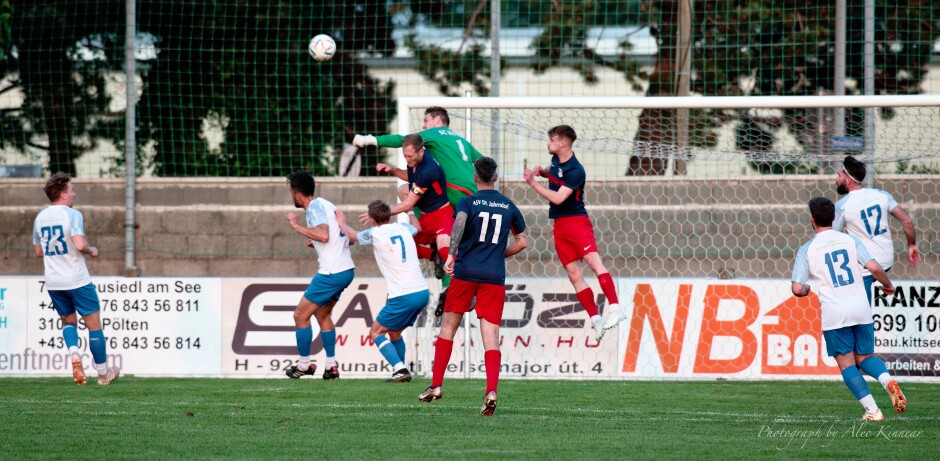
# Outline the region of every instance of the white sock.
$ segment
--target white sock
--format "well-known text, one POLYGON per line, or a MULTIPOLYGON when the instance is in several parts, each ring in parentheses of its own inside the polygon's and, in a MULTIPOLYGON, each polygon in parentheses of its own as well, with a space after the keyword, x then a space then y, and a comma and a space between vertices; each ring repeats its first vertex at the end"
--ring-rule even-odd
POLYGON ((891 377, 889 373, 883 373, 877 378, 880 384, 887 390, 889 381, 891 380, 891 377))
POLYGON ((72 357, 72 361, 77 361, 81 359, 80 353, 78 348, 77 346, 73 346, 69 348, 69 352, 71 353, 72 357))
POLYGON ((310 356, 303 356, 298 359, 297 364, 297 369, 302 371, 306 370, 310 367, 311 359, 310 361, 310 356))
POLYGON ((591 317, 592 323, 595 322, 597 322, 599 320, 603 320, 603 317, 599 315, 595 315, 591 317))
POLYGON ((869 413, 874 413, 879 410, 877 405, 874 399, 871 394, 870 394, 858 400, 863 407, 869 413))
POLYGON ((325 362, 325 367, 328 369, 333 367, 336 366, 336 361, 335 357, 326 357, 325 362))
POLYGON ((619 317, 620 312, 620 308, 619 304, 610 304, 607 309, 609 313, 609 317, 614 318, 619 317))
POLYGON ((402 370, 400 369, 406 368, 402 362, 398 362, 395 364, 391 366, 392 370, 395 371, 402 370))
POLYGON ((99 375, 103 375, 107 374, 107 363, 97 364, 96 362, 95 367, 99 375))

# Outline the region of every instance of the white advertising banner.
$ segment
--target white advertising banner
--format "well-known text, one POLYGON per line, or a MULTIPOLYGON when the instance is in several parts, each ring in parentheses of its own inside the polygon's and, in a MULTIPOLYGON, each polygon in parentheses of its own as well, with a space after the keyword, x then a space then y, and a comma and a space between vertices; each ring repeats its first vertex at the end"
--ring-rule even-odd
MULTIPOLYGON (((813 294, 804 298, 792 297, 788 280, 616 279, 621 305, 627 309, 627 319, 598 342, 567 278, 507 278, 506 302, 501 327, 502 377, 568 379, 753 379, 840 379, 833 359, 827 356, 822 334, 818 299, 813 294)), ((95 277, 110 361, 131 375, 158 376, 280 377, 297 358, 293 312, 309 282, 309 278, 145 278, 95 277)), ((51 305, 41 277, 0 277, 0 376, 67 375, 70 365, 61 330, 61 320, 51 305)), ((894 375, 930 380, 940 378, 940 282, 898 282, 896 294, 888 296, 875 287, 873 304, 876 351, 894 375)), ((393 372, 369 339, 369 331, 386 300, 385 281, 377 277, 357 277, 344 293, 331 314, 337 333, 336 355, 343 378, 386 378, 393 372)), ((405 361, 414 374, 429 376, 441 319, 432 315, 438 294, 432 289, 431 304, 417 319, 415 327, 404 332, 407 346, 405 361)), ((470 343, 460 328, 447 370, 447 377, 484 377, 483 350, 475 311, 470 313, 470 343)), ((324 351, 315 319, 312 358, 322 371, 324 351)), ((86 329, 80 323, 79 344, 89 373, 92 369, 86 329)), ((603 310, 608 303, 598 286, 592 285, 598 306, 603 310)))
MULTIPOLYGON (((220 278, 146 278, 94 277, 93 282, 98 292, 103 330, 106 338, 109 364, 120 366, 123 373, 146 376, 217 376, 221 374, 220 358, 221 329, 220 278)), ((6 288, 4 308, 0 314, 0 374, 24 375, 58 375, 71 370, 71 361, 61 333, 62 323, 51 302, 42 277, 0 278, 0 290, 6 288)), ((79 324, 79 344, 87 374, 92 372, 93 363, 87 342, 87 330, 80 319, 79 324)))
MULTIPOLYGON (((646 281, 631 279, 620 282, 633 301, 625 304, 631 311, 620 329, 620 351, 619 366, 622 376, 644 378, 768 378, 772 379, 838 377, 839 373, 834 360, 828 356, 822 334, 819 301, 815 294, 802 298, 793 297, 790 292, 790 282, 785 280, 752 280, 716 281, 696 279, 677 279, 646 281)), ((940 329, 937 324, 940 313, 940 283, 899 281, 895 295, 887 296, 875 287, 873 304, 876 354, 881 357, 895 376, 940 377, 940 329)))
MULTIPOLYGON (((284 377, 286 368, 294 364, 298 356, 293 313, 310 281, 310 278, 228 278, 222 280, 223 340, 221 362, 224 376, 284 377)), ((369 331, 386 300, 387 294, 384 278, 376 277, 356 277, 333 308, 331 317, 336 329, 336 356, 341 377, 390 377, 393 372, 380 354, 369 336, 369 331)), ((325 356, 316 318, 311 321, 314 335, 311 350, 312 359, 318 370, 317 379, 322 369, 325 356)), ((408 346, 405 363, 414 369, 411 330, 406 330, 404 337, 408 346)))

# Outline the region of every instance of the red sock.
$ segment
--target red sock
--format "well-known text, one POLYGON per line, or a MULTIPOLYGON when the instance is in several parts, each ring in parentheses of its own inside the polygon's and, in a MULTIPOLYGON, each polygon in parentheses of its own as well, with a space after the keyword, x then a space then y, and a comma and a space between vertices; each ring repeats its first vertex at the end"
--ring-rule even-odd
POLYGON ((581 291, 576 294, 577 298, 591 318, 599 314, 596 305, 594 295, 592 289, 589 287, 581 291))
POLYGON ((486 377, 487 381, 486 388, 486 393, 497 390, 501 361, 501 354, 500 350, 496 349, 494 350, 486 350, 484 356, 484 361, 486 369, 486 377))
POLYGON ((419 245, 415 248, 417 248, 417 252, 419 259, 430 259, 433 252, 430 247, 419 245))
POLYGON ((433 366, 432 382, 431 387, 438 387, 442 385, 445 371, 450 359, 454 342, 452 340, 448 340, 438 337, 435 344, 435 354, 433 366))
POLYGON ((439 248, 438 250, 438 254, 440 258, 441 261, 444 262, 446 261, 449 254, 449 247, 445 247, 443 248, 439 248))
POLYGON ((611 276, 609 272, 598 276, 598 280, 601 288, 603 292, 607 299, 607 305, 614 304, 619 304, 618 298, 614 284, 611 276))

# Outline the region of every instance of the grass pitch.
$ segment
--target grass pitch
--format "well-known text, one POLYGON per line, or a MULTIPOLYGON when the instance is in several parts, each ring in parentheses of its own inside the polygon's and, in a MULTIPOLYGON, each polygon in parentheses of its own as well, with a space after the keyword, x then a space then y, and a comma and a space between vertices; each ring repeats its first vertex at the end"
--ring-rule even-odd
POLYGON ((684 459, 745 458, 940 459, 940 384, 902 383, 910 405, 905 415, 895 415, 886 394, 876 382, 869 385, 888 420, 883 423, 860 423, 861 408, 841 382, 675 382, 506 380, 500 383, 499 405, 495 417, 480 417, 484 383, 479 380, 448 379, 445 383, 443 400, 428 404, 416 401, 419 393, 430 383, 426 378, 398 385, 372 380, 179 379, 123 377, 109 387, 98 387, 93 377, 81 388, 63 378, 0 379, 0 444, 6 459, 294 459, 684 459))

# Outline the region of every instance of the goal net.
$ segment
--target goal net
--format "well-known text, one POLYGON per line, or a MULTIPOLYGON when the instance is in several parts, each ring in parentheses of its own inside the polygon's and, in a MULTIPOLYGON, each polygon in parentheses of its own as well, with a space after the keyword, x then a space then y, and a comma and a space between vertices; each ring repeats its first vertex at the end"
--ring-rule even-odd
MULTIPOLYGON (((448 109, 453 130, 469 139, 480 151, 499 160, 499 189, 521 207, 528 225, 529 248, 507 260, 507 301, 502 328, 503 377, 646 378, 832 376, 838 372, 824 350, 816 297, 793 299, 789 281, 796 250, 813 236, 806 203, 819 195, 836 200, 835 174, 846 154, 855 156, 869 166, 865 186, 887 190, 914 219, 923 261, 916 269, 908 263, 904 233, 898 221, 890 219, 896 252, 891 278, 901 282, 901 298, 881 295, 874 300, 878 352, 897 368, 925 366, 940 348, 913 346, 919 340, 940 340, 933 311, 925 310, 940 278, 936 229, 940 228, 937 169, 940 152, 940 96, 919 96, 742 98, 402 98, 399 102, 398 132, 419 132, 425 107, 442 106, 448 109), (598 342, 555 253, 546 201, 521 180, 523 169, 550 164, 546 130, 558 124, 572 125, 578 134, 573 150, 587 171, 585 201, 605 265, 617 281, 620 303, 630 311, 628 319, 598 342)), ((474 315, 468 330, 459 331, 448 375, 482 377, 483 351, 474 315)), ((439 320, 429 315, 419 319, 417 361, 420 373, 429 375, 439 320)), ((609 304, 586 264, 582 267, 600 306, 609 304)))

